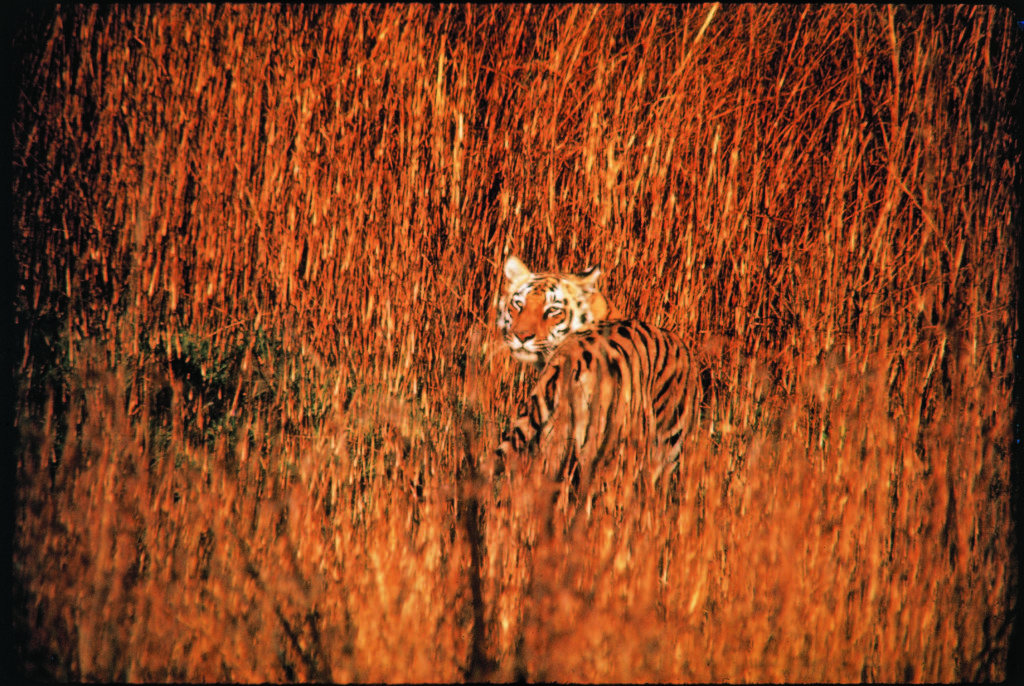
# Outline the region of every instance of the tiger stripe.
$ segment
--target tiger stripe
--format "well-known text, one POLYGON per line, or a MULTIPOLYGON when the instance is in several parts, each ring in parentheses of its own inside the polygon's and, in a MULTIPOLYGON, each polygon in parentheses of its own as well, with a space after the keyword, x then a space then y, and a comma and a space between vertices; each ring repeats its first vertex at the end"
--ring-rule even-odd
POLYGON ((683 445, 682 438, 695 428, 701 394, 696 365, 688 349, 674 333, 634 320, 602 321, 567 336, 544 367, 519 418, 515 421, 497 451, 500 461, 520 470, 536 455, 543 460, 543 472, 553 480, 563 479, 570 459, 576 457, 585 481, 596 466, 613 458, 621 450, 631 451, 657 472, 678 460, 683 445))

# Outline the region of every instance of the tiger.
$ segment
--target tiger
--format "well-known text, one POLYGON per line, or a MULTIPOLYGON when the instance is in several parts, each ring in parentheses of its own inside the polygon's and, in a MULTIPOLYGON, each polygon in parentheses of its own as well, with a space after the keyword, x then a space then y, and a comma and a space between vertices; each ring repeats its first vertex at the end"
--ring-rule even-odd
POLYGON ((497 325, 507 345, 516 359, 542 369, 550 356, 570 333, 586 327, 597 321, 618 317, 618 312, 597 288, 597 281, 601 274, 600 268, 591 267, 578 274, 532 273, 518 257, 512 256, 505 262, 504 271, 507 282, 505 293, 499 302, 497 325))
POLYGON ((522 468, 536 456, 543 460, 542 472, 553 481, 565 480, 568 464, 577 463, 583 488, 596 467, 624 451, 647 461, 655 484, 661 471, 677 463, 685 437, 695 428, 702 396, 695 359, 678 335, 636 319, 622 318, 596 287, 601 271, 593 267, 580 274, 532 274, 517 257, 510 257, 503 268, 508 281, 496 321, 514 357, 542 369, 519 417, 514 421, 497 450, 497 465, 522 468))

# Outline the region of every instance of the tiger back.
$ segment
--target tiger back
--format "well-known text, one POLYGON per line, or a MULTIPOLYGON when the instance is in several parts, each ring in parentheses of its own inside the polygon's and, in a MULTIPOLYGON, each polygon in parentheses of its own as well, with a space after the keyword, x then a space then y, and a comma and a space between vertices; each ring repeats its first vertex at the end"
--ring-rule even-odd
MULTIPOLYGON (((545 365, 519 417, 515 420, 498 449, 499 463, 507 464, 513 469, 525 469, 534 458, 541 459, 543 472, 552 480, 562 480, 572 457, 577 460, 585 484, 596 466, 625 451, 648 465, 655 481, 662 469, 677 462, 685 436, 695 427, 701 394, 696 366, 689 350, 675 334, 634 319, 605 319, 593 321, 565 334, 546 358, 545 365)), ((543 332, 521 329, 515 335, 524 341, 543 332)))

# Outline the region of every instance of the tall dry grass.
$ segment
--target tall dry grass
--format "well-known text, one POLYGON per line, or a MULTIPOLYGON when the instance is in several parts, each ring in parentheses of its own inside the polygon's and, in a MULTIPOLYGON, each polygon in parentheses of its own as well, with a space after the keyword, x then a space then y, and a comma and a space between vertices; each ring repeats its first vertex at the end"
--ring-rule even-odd
POLYGON ((229 6, 64 7, 24 12, 14 29, 21 81, 13 126, 17 360, 18 495, 14 558, 16 665, 27 678, 192 681, 536 679, 598 681, 949 681, 1006 679, 1017 597, 1011 404, 1018 322, 1018 150, 1011 113, 1019 104, 1020 35, 1008 10, 988 7, 732 6, 271 7, 229 6), (533 379, 504 352, 492 324, 503 259, 514 252, 538 269, 604 268, 608 295, 625 313, 677 331, 704 359, 708 403, 678 471, 660 491, 636 494, 631 470, 610 468, 572 525, 543 533, 538 494, 511 481, 481 482, 492 450, 533 379))

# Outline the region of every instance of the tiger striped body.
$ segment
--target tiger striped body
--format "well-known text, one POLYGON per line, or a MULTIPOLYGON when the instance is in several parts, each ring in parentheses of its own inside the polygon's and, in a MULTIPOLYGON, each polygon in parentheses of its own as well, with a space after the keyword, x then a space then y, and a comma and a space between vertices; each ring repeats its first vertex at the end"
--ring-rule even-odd
POLYGON ((565 479, 567 466, 575 456, 585 484, 595 466, 625 453, 651 467, 655 481, 661 470, 677 461, 685 437, 695 425, 701 394, 697 371, 690 352, 676 335, 638 320, 618 319, 593 322, 565 335, 548 358, 519 418, 515 420, 498 450, 499 459, 513 469, 522 468, 536 456, 543 462, 543 472, 552 479, 565 479))

